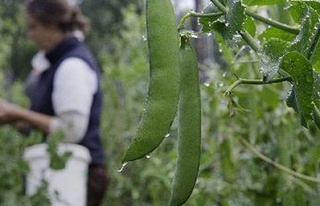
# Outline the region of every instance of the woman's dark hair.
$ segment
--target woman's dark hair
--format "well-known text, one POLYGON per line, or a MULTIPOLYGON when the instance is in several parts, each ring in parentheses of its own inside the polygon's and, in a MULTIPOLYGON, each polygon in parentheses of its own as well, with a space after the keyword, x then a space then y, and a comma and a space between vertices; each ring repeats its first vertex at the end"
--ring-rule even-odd
POLYGON ((67 32, 76 30, 80 30, 86 34, 89 30, 89 20, 82 13, 79 7, 76 5, 71 4, 70 0, 26 0, 26 6, 27 14, 34 18, 45 25, 52 25, 56 26, 64 32, 67 32))

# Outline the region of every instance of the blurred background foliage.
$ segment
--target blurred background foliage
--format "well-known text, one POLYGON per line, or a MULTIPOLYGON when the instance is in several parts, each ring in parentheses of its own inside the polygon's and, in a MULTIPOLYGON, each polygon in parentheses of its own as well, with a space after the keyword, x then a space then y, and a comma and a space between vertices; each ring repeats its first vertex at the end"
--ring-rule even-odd
MULTIPOLYGON (((271 165, 263 161, 250 151, 239 141, 240 136, 245 138, 261 152, 281 164, 298 172, 316 177, 320 177, 319 164, 320 157, 319 130, 312 124, 309 129, 301 128, 299 118, 292 109, 288 108, 284 102, 291 86, 285 83, 275 85, 257 86, 241 86, 236 89, 232 97, 226 97, 222 94, 237 79, 235 75, 248 78, 261 78, 255 56, 245 48, 231 50, 227 48, 219 49, 219 37, 214 35, 210 36, 203 35, 196 40, 206 42, 207 47, 202 47, 206 56, 200 65, 201 76, 202 112, 203 121, 202 154, 200 172, 194 192, 186 205, 198 206, 271 206, 275 205, 288 206, 319 205, 320 201, 319 191, 320 185, 300 180, 278 170, 271 165)), ((131 163, 120 173, 121 159, 137 127, 147 92, 148 78, 148 68, 143 1, 96 0, 92 1, 83 0, 81 4, 84 13, 92 19, 92 31, 87 40, 103 68, 103 86, 105 101, 103 120, 103 141, 107 157, 108 170, 112 180, 104 205, 161 206, 167 203, 176 161, 176 125, 174 124, 171 134, 150 157, 131 163)), ((26 39, 23 6, 19 0, 2 0, 0 4, 0 96, 23 106, 28 106, 28 101, 23 94, 23 80, 30 69, 30 59, 36 50, 33 44, 26 39)), ((11 127, 0 127, 0 205, 12 206, 23 205, 40 205, 38 197, 29 198, 24 195, 20 173, 27 171, 27 166, 23 163, 21 155, 24 147, 33 142, 28 138, 24 138, 11 127)), ((269 13, 275 19, 281 20, 278 7, 269 7, 269 13)))

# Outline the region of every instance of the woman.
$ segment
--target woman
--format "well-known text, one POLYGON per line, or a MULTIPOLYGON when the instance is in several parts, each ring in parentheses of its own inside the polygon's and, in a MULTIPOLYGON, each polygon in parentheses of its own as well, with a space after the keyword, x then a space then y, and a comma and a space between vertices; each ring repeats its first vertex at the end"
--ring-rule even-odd
POLYGON ((68 0, 29 0, 26 4, 27 19, 28 29, 27 34, 36 44, 40 50, 33 60, 33 71, 30 75, 29 81, 29 85, 27 89, 31 104, 30 109, 25 109, 1 100, 0 103, 0 124, 13 124, 19 122, 23 122, 41 130, 48 136, 53 133, 59 130, 64 132, 66 142, 77 143, 84 146, 89 149, 92 161, 89 167, 88 188, 87 205, 98 205, 101 203, 107 184, 106 172, 104 164, 104 153, 100 138, 100 118, 102 106, 102 93, 99 84, 99 69, 97 64, 88 48, 74 35, 74 31, 79 30, 85 33, 88 31, 88 21, 82 14, 78 7, 68 0))

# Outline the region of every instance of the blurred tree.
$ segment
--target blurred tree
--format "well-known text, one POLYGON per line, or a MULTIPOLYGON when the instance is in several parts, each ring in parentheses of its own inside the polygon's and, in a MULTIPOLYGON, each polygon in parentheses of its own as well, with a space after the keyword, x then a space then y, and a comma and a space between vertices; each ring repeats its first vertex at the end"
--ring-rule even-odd
POLYGON ((113 35, 118 35, 120 31, 123 26, 123 19, 122 10, 128 6, 128 4, 132 4, 138 7, 138 13, 141 13, 144 1, 134 0, 124 0, 120 1, 116 0, 107 0, 109 1, 101 0, 84 0, 81 4, 81 8, 84 14, 91 19, 91 25, 92 29, 87 39, 88 43, 91 47, 99 60, 106 52, 111 52, 114 50, 114 46, 112 45, 110 41, 113 35))
MULTIPOLYGON (((4 68, 11 73, 12 79, 24 79, 30 69, 30 60, 36 51, 35 46, 26 37, 26 27, 23 6, 23 1, 19 0, 1 0, 0 5, 0 39, 1 43, 0 48, 1 60, 2 60, 0 65, 2 70, 4 68)), ((144 2, 136 0, 122 0, 124 1, 110 0, 107 1, 103 0, 84 0, 79 2, 84 14, 90 18, 92 27, 92 30, 87 39, 88 43, 99 60, 106 52, 112 52, 113 47, 110 43, 110 39, 119 32, 122 27, 122 22, 123 18, 121 10, 129 4, 133 4, 137 6, 137 8, 141 8, 144 2)), ((136 10, 140 13, 141 9, 136 10)))
POLYGON ((3 0, 0 4, 0 38, 1 44, 0 49, 0 66, 0 70, 5 70, 6 77, 4 83, 5 91, 9 92, 11 85, 17 77, 25 77, 29 70, 30 70, 30 66, 29 62, 36 48, 27 39, 25 34, 26 28, 24 20, 23 3, 19 0, 3 0))

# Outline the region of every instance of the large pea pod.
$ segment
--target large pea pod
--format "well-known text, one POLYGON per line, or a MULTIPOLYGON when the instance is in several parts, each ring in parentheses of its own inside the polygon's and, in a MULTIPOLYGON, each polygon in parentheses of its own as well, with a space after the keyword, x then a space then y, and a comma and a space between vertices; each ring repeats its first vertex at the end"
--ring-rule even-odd
POLYGON ((201 148, 201 106, 199 82, 199 77, 198 64, 195 52, 191 46, 189 40, 183 36, 181 40, 180 57, 180 96, 178 110, 178 149, 177 147, 178 155, 176 168, 172 186, 170 204, 172 206, 176 206, 181 205, 187 201, 191 194, 195 185, 199 169, 201 148))
POLYGON ((139 127, 131 143, 122 160, 123 163, 141 158, 149 154, 159 145, 170 130, 177 108, 179 93, 179 41, 175 14, 171 0, 146 0, 146 15, 147 37, 149 53, 149 57, 150 77, 148 95, 141 121, 140 122, 139 127))

